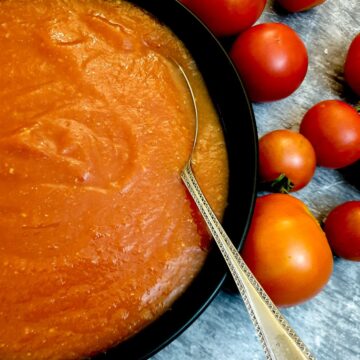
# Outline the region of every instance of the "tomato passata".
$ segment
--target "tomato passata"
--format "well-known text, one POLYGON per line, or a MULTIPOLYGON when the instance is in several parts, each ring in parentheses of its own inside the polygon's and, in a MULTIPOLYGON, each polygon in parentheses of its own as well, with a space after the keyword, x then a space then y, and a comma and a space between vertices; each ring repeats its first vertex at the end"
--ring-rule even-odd
POLYGON ((264 135, 259 142, 259 173, 260 177, 263 182, 270 183, 273 190, 285 193, 298 190, 302 188, 309 183, 314 174, 316 166, 316 159, 315 152, 310 142, 304 136, 299 133, 283 129, 285 130, 275 130, 264 135))
POLYGON ((334 208, 329 214, 325 222, 324 229, 329 242, 335 254, 346 259, 357 261, 360 261, 360 201, 349 201, 334 208))
POLYGON ((355 109, 346 103, 338 100, 327 100, 319 103, 312 107, 305 115, 300 126, 300 131, 312 144, 315 150, 317 161, 319 165, 331 168, 341 168, 349 165, 360 159, 360 116, 355 109))
POLYGON ((291 306, 305 301, 316 295, 328 281, 333 269, 333 257, 325 235, 321 228, 304 203, 290 195, 282 194, 270 194, 257 199, 254 213, 250 229, 241 253, 248 266, 275 304, 279 306, 291 306))
POLYGON ((240 34, 233 46, 230 53, 232 59, 242 79, 252 101, 261 102, 278 100, 286 97, 293 93, 300 85, 304 79, 307 72, 308 64, 308 57, 306 47, 298 35, 293 29, 286 25, 278 23, 265 23, 253 27, 240 34))
POLYGON ((210 29, 217 36, 227 36, 236 34, 253 25, 263 12, 267 0, 179 0, 197 15, 210 29))
POLYGON ((344 72, 345 78, 347 82, 354 91, 358 95, 360 96, 360 33, 354 39, 351 44, 348 52, 345 64, 344 72))
POLYGON ((278 3, 285 9, 290 12, 298 12, 308 10, 321 4, 325 2, 327 0, 277 0, 278 3))

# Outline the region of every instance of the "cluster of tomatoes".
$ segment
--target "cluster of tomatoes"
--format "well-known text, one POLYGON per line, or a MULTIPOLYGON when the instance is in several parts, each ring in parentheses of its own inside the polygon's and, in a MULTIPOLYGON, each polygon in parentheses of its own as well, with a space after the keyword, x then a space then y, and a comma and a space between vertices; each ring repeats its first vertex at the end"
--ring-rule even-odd
MULTIPOLYGON (((242 253, 244 260, 275 303, 281 306, 291 306, 307 300, 319 292, 329 279, 333 268, 332 252, 347 259, 360 261, 360 201, 350 201, 335 208, 327 217, 323 230, 304 203, 288 194, 306 186, 313 177, 317 165, 336 169, 345 167, 360 160, 360 115, 353 107, 339 100, 326 100, 314 105, 302 119, 299 133, 288 130, 276 130, 266 134, 259 140, 259 178, 276 193, 257 198, 253 219, 242 253)), ((219 37, 238 34, 230 51, 230 55, 239 73, 251 100, 256 102, 275 101, 289 96, 301 85, 307 72, 308 56, 305 44, 293 29, 281 23, 266 23, 252 26, 264 10, 267 0, 180 0, 189 8, 219 37)), ((360 33, 353 41, 349 49, 344 67, 345 79, 354 92, 360 96, 360 33)), ((275 0, 289 12, 303 11, 322 4, 327 0, 275 0)))

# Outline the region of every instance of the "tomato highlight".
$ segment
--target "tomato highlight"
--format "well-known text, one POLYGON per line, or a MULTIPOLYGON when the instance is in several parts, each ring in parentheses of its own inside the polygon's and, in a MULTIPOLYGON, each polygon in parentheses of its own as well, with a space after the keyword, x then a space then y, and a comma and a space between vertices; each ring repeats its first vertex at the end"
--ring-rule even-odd
POLYGON ((287 193, 291 191, 296 191, 307 185, 314 175, 316 164, 316 159, 315 152, 310 142, 302 135, 286 129, 272 131, 264 135, 259 142, 259 173, 261 181, 266 183, 270 183, 270 188, 274 191, 283 193, 287 193))
POLYGON ((230 55, 236 67, 252 101, 258 102, 275 101, 286 97, 292 94, 301 84, 306 76, 308 65, 308 57, 306 48, 302 40, 293 29, 286 25, 279 23, 265 23, 253 27, 240 34, 233 46, 231 50, 230 55))
POLYGON ((300 126, 300 133, 304 135, 312 144, 316 153, 317 163, 322 166, 332 168, 341 168, 350 165, 360 159, 360 116, 355 109, 346 103, 338 100, 327 100, 314 105, 305 115, 300 126))
POLYGON ((320 226, 303 202, 289 195, 281 194, 270 194, 257 199, 253 218, 248 235, 241 253, 246 263, 277 306, 290 306, 298 304, 312 298, 323 288, 330 278, 333 267, 333 257, 325 235, 320 226))

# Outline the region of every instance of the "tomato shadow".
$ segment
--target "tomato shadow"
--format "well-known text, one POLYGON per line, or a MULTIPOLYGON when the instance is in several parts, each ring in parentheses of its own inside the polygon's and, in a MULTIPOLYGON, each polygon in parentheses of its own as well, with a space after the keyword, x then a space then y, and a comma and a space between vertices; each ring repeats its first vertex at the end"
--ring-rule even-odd
POLYGON ((333 92, 335 94, 344 101, 354 106, 359 105, 359 101, 360 101, 359 97, 350 87, 347 83, 344 77, 344 73, 343 66, 338 66, 338 67, 333 74, 328 74, 330 77, 332 81, 331 82, 331 89, 333 92))
POLYGON ((341 93, 340 94, 341 97, 345 99, 345 101, 355 106, 358 106, 360 101, 359 96, 356 94, 355 93, 345 81, 344 79, 342 83, 343 84, 341 93))
POLYGON ((347 167, 340 169, 339 170, 339 171, 342 175, 346 181, 355 187, 359 190, 360 190, 360 160, 358 160, 358 161, 351 165, 347 167))
POLYGON ((236 35, 232 36, 222 37, 218 39, 220 43, 227 53, 229 54, 230 50, 231 50, 232 46, 237 38, 238 35, 236 35))
POLYGON ((277 1, 273 1, 272 0, 271 5, 275 13, 280 16, 287 16, 292 15, 294 14, 288 11, 282 7, 281 6, 277 1))

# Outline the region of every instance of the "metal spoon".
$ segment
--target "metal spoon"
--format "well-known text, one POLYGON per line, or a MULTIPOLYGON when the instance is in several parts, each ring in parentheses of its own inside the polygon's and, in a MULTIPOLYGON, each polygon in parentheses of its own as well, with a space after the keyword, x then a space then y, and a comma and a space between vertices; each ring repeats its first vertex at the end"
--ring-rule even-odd
POLYGON ((195 119, 195 133, 192 151, 188 161, 181 173, 182 180, 190 193, 203 217, 213 237, 223 256, 241 295, 261 343, 267 360, 298 360, 302 359, 315 360, 315 358, 274 304, 251 272, 221 225, 204 196, 196 179, 192 170, 192 156, 196 145, 198 133, 198 113, 195 95, 189 80, 184 70, 173 58, 172 60, 179 69, 185 81, 191 96, 194 109, 195 119))

